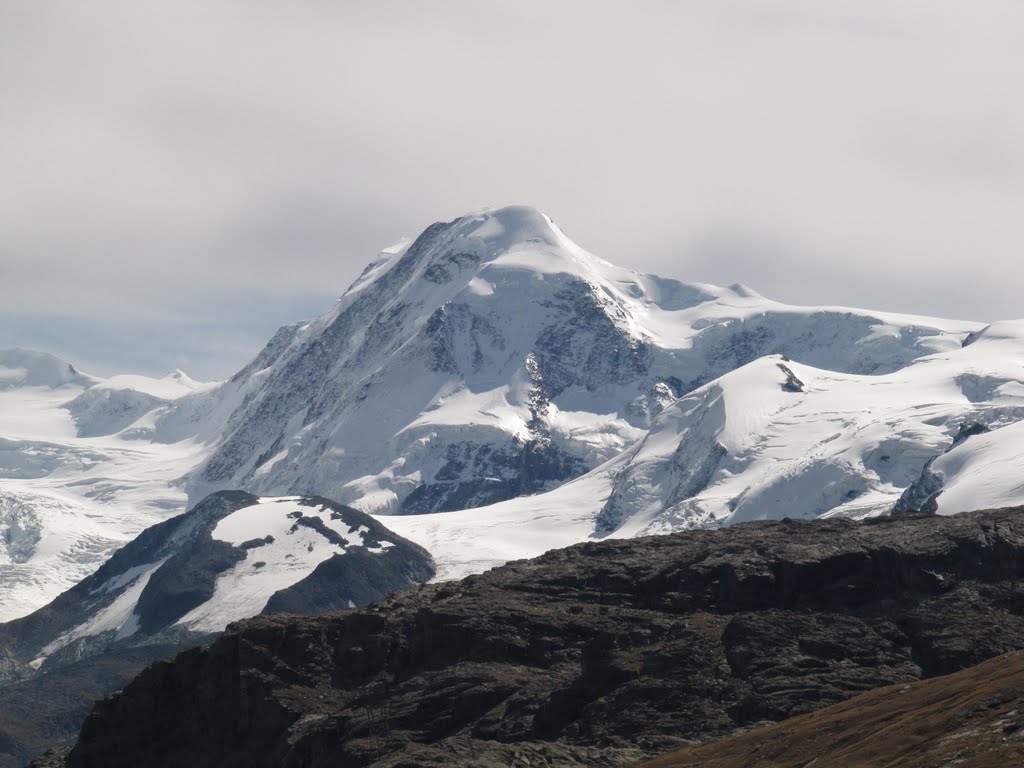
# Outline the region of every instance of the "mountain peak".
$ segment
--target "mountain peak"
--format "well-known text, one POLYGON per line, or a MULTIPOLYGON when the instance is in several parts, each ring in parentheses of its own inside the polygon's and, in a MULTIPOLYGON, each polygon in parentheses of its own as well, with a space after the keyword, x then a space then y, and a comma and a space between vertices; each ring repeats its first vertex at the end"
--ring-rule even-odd
MULTIPOLYGON (((769 357, 721 383, 729 388, 728 433, 743 436, 749 431, 743 412, 761 414, 768 405, 788 406, 805 392, 800 363, 828 370, 878 374, 896 370, 922 355, 960 344, 962 336, 928 323, 855 312, 778 305, 737 284, 731 288, 687 284, 614 266, 578 247, 541 210, 519 205, 475 212, 429 226, 411 242, 384 249, 328 313, 306 324, 281 331, 243 374, 232 379, 229 402, 241 402, 224 437, 203 467, 188 479, 192 499, 224 487, 243 487, 271 495, 307 487, 370 511, 405 514, 467 508, 550 489, 607 461, 639 438, 671 401, 767 355, 790 354, 797 363, 769 357), (750 388, 766 396, 745 397, 750 388)), ((723 417, 700 420, 710 428, 726 424, 723 417)))
POLYGON ((93 378, 76 370, 71 364, 49 353, 21 348, 0 349, 0 389, 4 389, 25 386, 38 386, 55 388, 70 384, 80 384, 88 386, 95 382, 93 378))
POLYGON ((465 215, 456 220, 454 224, 458 237, 473 237, 488 243, 495 251, 506 250, 519 244, 542 242, 555 246, 565 237, 548 216, 535 208, 522 205, 513 205, 494 209, 485 209, 465 215))
POLYGON ((570 240, 545 213, 529 206, 515 205, 471 212, 453 220, 431 224, 412 240, 404 240, 380 252, 343 294, 329 321, 347 311, 356 303, 372 305, 378 312, 382 307, 416 305, 422 309, 424 317, 466 289, 477 295, 490 295, 496 274, 523 273, 539 275, 569 275, 593 284, 611 281, 632 282, 635 273, 614 266, 585 251, 570 240))
POLYGON ((175 368, 160 380, 169 384, 177 384, 189 391, 210 386, 210 384, 205 382, 201 382, 191 377, 184 371, 179 368, 175 368))

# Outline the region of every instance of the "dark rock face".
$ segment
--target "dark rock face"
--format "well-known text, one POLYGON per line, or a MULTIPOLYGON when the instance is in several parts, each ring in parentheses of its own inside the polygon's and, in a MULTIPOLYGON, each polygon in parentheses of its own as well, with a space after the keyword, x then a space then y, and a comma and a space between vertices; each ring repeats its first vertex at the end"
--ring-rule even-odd
POLYGON ((621 308, 596 294, 593 287, 581 280, 569 283, 545 305, 556 310, 556 317, 568 321, 550 325, 542 330, 536 341, 535 354, 550 397, 555 397, 570 386, 577 385, 592 391, 609 383, 622 384, 639 378, 647 372, 651 362, 647 345, 629 337, 621 329, 627 318, 621 308))
POLYGON ((806 713, 876 687, 948 673, 1024 646, 1024 509, 941 517, 909 515, 860 523, 844 520, 754 523, 723 530, 579 545, 453 583, 410 589, 367 609, 319 617, 267 616, 240 623, 209 647, 190 650, 146 670, 120 693, 97 704, 65 764, 72 766, 422 766, 535 764, 620 765, 694 741, 724 736, 754 724, 806 713))
POLYGON ((786 376, 786 380, 782 385, 783 391, 795 393, 803 392, 805 387, 804 383, 798 378, 788 366, 781 363, 777 366, 786 376))
POLYGON ((937 456, 929 459, 923 468, 920 476, 909 486, 903 492, 891 511, 892 515, 900 515, 910 512, 922 512, 928 514, 936 514, 938 507, 937 500, 943 489, 944 478, 931 468, 937 456))
POLYGON ((528 494, 543 492, 586 471, 585 461, 564 450, 542 434, 526 441, 510 436, 505 445, 483 444, 468 441, 449 445, 446 450, 445 463, 430 483, 420 485, 399 504, 398 514, 424 514, 480 507, 528 494))
POLYGON ((228 570, 246 557, 245 549, 205 536, 194 539, 190 546, 181 550, 171 557, 153 574, 140 596, 134 612, 139 616, 140 631, 150 635, 170 625, 213 596, 218 575, 228 570))

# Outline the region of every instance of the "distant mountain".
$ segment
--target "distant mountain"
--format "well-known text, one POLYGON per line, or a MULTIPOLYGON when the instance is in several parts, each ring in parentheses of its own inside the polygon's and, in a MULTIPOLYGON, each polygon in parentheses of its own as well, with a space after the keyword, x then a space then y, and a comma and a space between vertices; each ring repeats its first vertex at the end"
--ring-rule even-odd
POLYGON ((79 372, 71 364, 45 352, 15 348, 0 350, 0 389, 11 389, 19 387, 41 387, 54 388, 72 384, 88 386, 96 382, 95 378, 79 372))
POLYGON ((617 268, 574 245, 548 217, 528 207, 511 207, 433 225, 411 244, 383 253, 346 292, 332 311, 313 321, 282 328, 260 355, 213 396, 239 401, 207 461, 188 478, 192 499, 223 487, 242 487, 261 493, 318 492, 377 514, 417 514, 471 508, 552 489, 612 459, 644 436, 658 415, 683 395, 765 355, 785 355, 805 365, 860 376, 889 374, 924 356, 954 350, 980 325, 833 308, 795 308, 772 302, 746 288, 688 284, 617 268))
POLYGON ((196 382, 178 370, 161 379, 130 375, 101 378, 79 372, 71 364, 44 353, 21 350, 0 351, 0 621, 22 616, 41 606, 92 573, 115 550, 148 526, 184 511, 187 496, 176 481, 205 457, 207 447, 193 437, 169 445, 153 441, 153 424, 181 398, 210 392, 218 385, 196 382))

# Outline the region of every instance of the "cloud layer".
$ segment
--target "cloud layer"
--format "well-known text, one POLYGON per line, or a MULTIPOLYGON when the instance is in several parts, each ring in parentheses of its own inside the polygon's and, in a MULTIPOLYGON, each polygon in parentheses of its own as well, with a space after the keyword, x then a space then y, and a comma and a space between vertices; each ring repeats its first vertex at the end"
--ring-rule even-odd
POLYGON ((616 2, 417 3, 115 2, 98 9, 70 0, 0 4, 0 345, 44 346, 96 371, 187 369, 199 376, 226 376, 252 355, 276 325, 323 311, 380 248, 431 223, 486 205, 527 203, 546 209, 578 243, 614 262, 687 280, 744 282, 782 301, 854 305, 980 319, 1019 316, 1024 269, 1024 49, 1019 44, 1024 5, 996 0, 977 5, 908 0, 616 2))

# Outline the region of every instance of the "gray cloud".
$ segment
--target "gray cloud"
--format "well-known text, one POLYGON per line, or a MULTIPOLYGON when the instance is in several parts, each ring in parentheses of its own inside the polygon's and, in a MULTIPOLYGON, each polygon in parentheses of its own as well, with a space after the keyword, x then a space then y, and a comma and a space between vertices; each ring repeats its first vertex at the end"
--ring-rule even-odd
POLYGON ((178 364, 201 376, 226 376, 252 354, 274 326, 324 311, 378 249, 431 223, 485 205, 527 202, 547 210, 582 246, 623 265, 685 279, 745 283, 780 301, 845 304, 982 319, 1021 315, 1018 288, 1024 280, 1024 98, 1024 54, 1014 34, 1024 20, 1020 3, 994 0, 985 7, 911 0, 617 2, 416 3, 120 2, 97 8, 66 0, 0 4, 0 344, 40 345, 104 373, 130 369, 158 372, 178 364))

